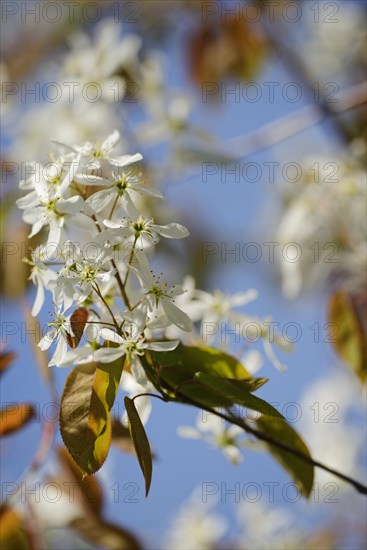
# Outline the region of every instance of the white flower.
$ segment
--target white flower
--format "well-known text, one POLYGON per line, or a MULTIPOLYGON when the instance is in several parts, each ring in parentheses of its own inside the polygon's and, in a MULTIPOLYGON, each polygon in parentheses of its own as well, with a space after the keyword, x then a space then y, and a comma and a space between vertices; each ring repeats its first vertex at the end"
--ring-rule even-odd
POLYGON ((55 141, 59 146, 80 156, 80 170, 76 176, 77 182, 89 185, 100 185, 104 178, 104 173, 110 175, 111 169, 123 168, 130 164, 141 160, 142 156, 138 153, 134 155, 114 155, 113 152, 120 138, 119 130, 115 130, 101 142, 87 142, 81 145, 70 145, 55 141))
POLYGON ((189 234, 187 228, 177 223, 172 223, 165 225, 161 225, 155 224, 153 219, 148 219, 140 216, 135 218, 125 220, 120 223, 109 220, 104 220, 104 224, 107 228, 119 231, 112 231, 108 234, 111 238, 115 237, 116 241, 131 237, 135 239, 138 247, 142 250, 147 246, 144 237, 147 237, 154 242, 156 242, 159 235, 166 238, 177 239, 186 238, 189 234))
POLYGON ((271 507, 266 506, 260 501, 253 501, 251 502, 242 502, 238 509, 238 520, 242 530, 239 536, 238 543, 239 547, 249 548, 252 550, 273 550, 299 548, 302 540, 304 540, 304 533, 296 527, 296 518, 288 509, 276 507, 273 503, 271 507))
POLYGON ((69 241, 64 244, 63 254, 66 260, 65 266, 60 272, 58 278, 58 284, 65 288, 66 297, 73 293, 73 289, 78 288, 80 292, 79 300, 84 301, 92 291, 94 284, 98 285, 101 283, 109 282, 116 270, 114 269, 103 269, 103 265, 113 257, 108 246, 96 248, 91 255, 87 256, 83 255, 78 245, 69 241))
POLYGON ((176 93, 172 94, 168 97, 162 93, 148 96, 144 98, 151 117, 147 122, 138 127, 137 133, 140 140, 149 145, 167 141, 172 138, 176 138, 178 134, 182 133, 188 127, 188 120, 192 110, 192 101, 190 97, 181 93, 176 93))
POLYGON ((173 285, 169 286, 167 282, 162 282, 160 276, 156 277, 155 275, 143 268, 138 276, 142 284, 148 306, 149 311, 156 314, 156 322, 159 327, 164 327, 170 322, 177 326, 182 330, 188 332, 192 331, 192 321, 188 315, 174 304, 176 296, 182 295, 185 291, 180 285, 173 285), (161 306, 166 318, 159 318, 159 306, 161 306))
MULTIPOLYGON (((121 26, 112 18, 104 18, 95 28, 93 37, 89 38, 85 33, 77 33, 70 37, 71 49, 64 62, 63 72, 66 76, 75 78, 82 84, 76 91, 80 93, 87 84, 90 88, 94 83, 98 92, 100 91, 102 100, 116 102, 123 99, 126 91, 126 84, 125 79, 117 74, 122 72, 135 73, 139 64, 138 53, 141 46, 141 38, 137 35, 128 35, 122 38, 120 37, 121 26)), ((77 100, 82 99, 81 93, 77 100)), ((89 90, 91 96, 93 92, 89 90)))
POLYGON ((228 527, 226 520, 222 517, 212 511, 217 499, 212 499, 204 504, 202 500, 202 491, 196 490, 188 502, 184 504, 178 514, 173 520, 170 526, 165 546, 166 550, 212 550, 219 547, 220 542, 228 527))
POLYGON ((144 387, 148 382, 144 369, 141 364, 139 357, 145 354, 145 350, 160 351, 171 351, 175 349, 180 341, 168 341, 164 342, 146 341, 143 333, 146 325, 146 309, 142 306, 136 308, 132 315, 128 313, 124 316, 127 324, 122 326, 122 336, 108 328, 102 328, 100 331, 100 336, 107 341, 117 344, 117 347, 103 347, 97 350, 93 356, 95 361, 106 363, 112 362, 121 357, 126 356, 131 368, 131 371, 137 383, 144 387))
POLYGON ((263 364, 263 358, 261 354, 258 350, 250 350, 244 354, 241 361, 244 365, 247 371, 253 376, 262 368, 263 364))
MULTIPOLYGON (((302 432, 310 448, 311 453, 321 462, 354 478, 363 477, 364 470, 359 463, 365 444, 364 435, 351 418, 365 420, 366 395, 361 394, 361 388, 353 374, 346 371, 341 372, 336 369, 328 374, 318 378, 304 390, 300 403, 300 410, 304 411, 301 420, 302 432)), ((321 485, 336 479, 331 474, 321 469, 315 469, 316 481, 321 485)), ((350 491, 350 486, 337 481, 341 491, 350 491)))
POLYGON ((79 163, 79 158, 77 157, 70 162, 70 167, 61 182, 59 182, 60 175, 58 163, 55 166, 54 176, 57 183, 52 182, 46 177, 42 167, 38 170, 33 180, 34 190, 29 193, 25 196, 17 200, 17 205, 20 209, 24 209, 23 220, 32 225, 32 229, 29 238, 37 234, 45 225, 49 226, 49 230, 48 243, 57 244, 60 242, 62 228, 66 218, 73 224, 79 225, 78 216, 80 217, 84 214, 78 214, 83 208, 83 199, 79 196, 73 196, 69 198, 63 198, 64 194, 73 180, 79 163))
POLYGON ((63 311, 57 308, 54 321, 47 323, 51 328, 41 340, 38 345, 41 350, 45 351, 49 349, 52 343, 56 340, 56 349, 51 359, 48 364, 50 366, 59 366, 67 352, 67 348, 66 333, 72 334, 69 320, 69 316, 65 316, 63 311))
MULTIPOLYGON (((132 171, 127 170, 123 167, 121 167, 111 173, 111 179, 105 179, 101 178, 97 185, 107 188, 98 191, 88 198, 86 202, 96 213, 100 212, 105 208, 112 204, 119 205, 123 207, 128 215, 133 218, 139 218, 139 213, 133 200, 134 195, 139 194, 162 199, 163 195, 158 191, 154 189, 145 187, 140 184, 138 176, 134 175, 132 171)), ((138 154, 126 159, 126 166, 141 159, 141 155, 138 154)), ((84 183, 88 184, 88 174, 84 178, 84 183)))
POLYGON ((45 289, 48 290, 54 291, 57 277, 56 273, 45 264, 46 259, 44 256, 44 250, 42 246, 38 246, 32 253, 31 260, 25 259, 25 262, 32 266, 30 278, 37 288, 36 296, 33 307, 31 312, 32 316, 37 316, 39 313, 45 301, 45 289))
POLYGON ((352 290, 358 291, 365 286, 364 275, 367 263, 367 245, 366 240, 367 228, 365 212, 365 206, 367 195, 366 177, 363 162, 365 155, 365 146, 356 141, 333 162, 326 158, 311 159, 303 163, 302 168, 303 178, 297 183, 287 187, 284 193, 284 208, 276 234, 276 241, 280 244, 277 256, 282 282, 282 293, 289 299, 295 299, 305 287, 312 288, 316 285, 326 281, 332 275, 342 277, 343 281, 352 290), (319 167, 315 172, 315 166, 319 167))
POLYGON ((212 447, 221 449, 223 453, 229 461, 235 464, 242 462, 242 456, 239 449, 237 440, 239 436, 243 435, 243 430, 238 426, 233 425, 227 426, 224 420, 213 414, 206 414, 205 421, 203 417, 204 412, 202 410, 197 417, 196 428, 186 426, 182 426, 177 429, 178 435, 185 438, 200 439, 209 443, 212 447))
POLYGON ((363 5, 356 2, 339 2, 333 6, 338 9, 338 17, 333 20, 338 24, 330 24, 330 20, 321 18, 316 25, 314 19, 309 22, 310 37, 301 52, 305 61, 315 76, 323 82, 327 82, 330 77, 338 77, 338 85, 343 78, 347 77, 346 82, 350 82, 350 78, 354 71, 357 76, 359 70, 361 74, 365 69, 367 59, 366 50, 366 41, 367 35, 363 5), (335 27, 337 27, 337 41, 335 37, 335 27), (353 40, 349 40, 352 34, 353 40))
MULTIPOLYGON (((238 317, 232 310, 233 308, 245 305, 256 299, 259 295, 255 289, 250 289, 244 292, 239 292, 232 295, 227 295, 218 290, 211 293, 200 290, 197 290, 195 295, 197 299, 196 308, 197 313, 196 316, 201 319, 203 324, 210 323, 217 323, 220 321, 228 321, 234 323, 238 322, 238 317)), ((195 303, 191 305, 195 308, 195 303)))

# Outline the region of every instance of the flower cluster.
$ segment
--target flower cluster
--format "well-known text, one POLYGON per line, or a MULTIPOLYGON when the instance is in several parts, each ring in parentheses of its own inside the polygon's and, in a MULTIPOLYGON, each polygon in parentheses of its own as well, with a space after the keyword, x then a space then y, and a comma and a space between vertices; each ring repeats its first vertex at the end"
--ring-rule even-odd
MULTIPOLYGON (((22 109, 16 116, 18 124, 13 124, 13 119, 9 117, 7 127, 11 133, 12 141, 10 155, 15 158, 21 155, 31 158, 43 150, 43 145, 48 138, 50 122, 52 118, 55 138, 62 141, 82 142, 92 135, 107 133, 118 123, 124 150, 128 150, 130 137, 144 146, 149 146, 166 141, 170 142, 171 137, 187 132, 193 101, 187 93, 169 88, 166 79, 166 59, 162 52, 151 49, 144 50, 140 35, 130 32, 121 32, 121 25, 111 17, 105 17, 95 25, 90 33, 85 30, 74 29, 67 36, 67 51, 53 64, 43 64, 41 71, 49 75, 49 83, 38 82, 35 89, 35 102, 27 98, 27 104, 20 98, 22 109), (130 128, 131 112, 138 104, 144 117, 130 128)), ((15 96, 7 95, 4 102, 4 109, 12 102, 12 107, 16 108, 15 96)), ((7 68, 3 66, 3 80, 7 81, 7 68)))
MULTIPOLYGON (((183 285, 164 280, 163 273, 155 273, 151 266, 156 245, 160 239, 180 239, 189 236, 188 230, 179 223, 159 224, 145 212, 144 196, 158 201, 164 198, 160 192, 144 184, 138 165, 142 158, 142 154, 124 155, 116 153, 120 133, 116 130, 100 143, 87 142, 79 145, 56 142, 48 164, 29 163, 29 178, 20 182, 20 188, 27 193, 17 201, 25 222, 31 225, 30 237, 40 234, 45 236, 45 243, 38 246, 26 261, 31 265, 31 279, 38 289, 31 314, 38 315, 45 301, 45 291, 51 292, 55 308, 54 319, 39 344, 44 351, 57 344, 49 365, 62 367, 97 362, 108 364, 120 359, 128 362, 122 382, 125 391, 137 394, 151 386, 139 358, 148 351, 173 351, 179 342, 202 345, 215 342, 222 324, 229 325, 243 335, 243 324, 258 325, 262 338, 267 339, 266 327, 264 322, 232 309, 245 305, 258 296, 254 289, 227 296, 218 291, 212 294, 195 288, 195 280, 190 276, 184 278, 183 285), (74 333, 73 316, 82 310, 84 339, 74 333)), ((254 358, 254 350, 245 355, 246 366, 254 358)), ((145 398, 143 405, 149 415, 150 406, 145 398)), ((269 342, 264 341, 265 350, 268 354, 269 342)), ((260 363, 257 355, 255 363, 260 363)))
POLYGON ((49 365, 65 366, 74 363, 79 364, 93 360, 108 363, 125 356, 138 383, 147 383, 138 358, 147 349, 170 351, 177 346, 178 341, 153 342, 147 335, 155 325, 162 329, 174 324, 182 330, 190 331, 192 327, 191 319, 175 305, 175 297, 183 293, 182 287, 162 282, 149 268, 148 252, 158 241, 159 237, 179 239, 188 236, 188 229, 177 223, 159 225, 144 216, 139 207, 139 197, 144 194, 160 199, 164 198, 159 192, 143 186, 138 172, 131 167, 143 158, 139 154, 122 156, 113 152, 120 135, 116 130, 101 143, 85 143, 81 146, 56 143, 57 153, 47 165, 32 163, 32 174, 19 186, 28 192, 16 204, 23 210, 23 220, 32 226, 30 238, 44 229, 48 231, 47 241, 32 254, 32 280, 39 287, 32 313, 38 314, 44 302, 44 288, 51 290, 56 309, 55 319, 50 325, 50 329, 39 344, 42 349, 48 349, 53 341, 57 340, 56 350, 49 365), (72 327, 67 311, 75 304, 94 307, 88 314, 88 324, 95 325, 86 346, 67 352, 67 343, 72 327), (71 241, 78 230, 82 238, 80 242, 71 241))

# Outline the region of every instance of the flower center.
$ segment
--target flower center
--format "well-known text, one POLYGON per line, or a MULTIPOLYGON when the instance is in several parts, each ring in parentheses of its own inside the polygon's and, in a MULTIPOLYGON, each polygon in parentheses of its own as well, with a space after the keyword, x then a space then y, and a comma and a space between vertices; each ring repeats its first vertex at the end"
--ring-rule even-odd
POLYGON ((150 231, 149 223, 142 219, 139 219, 139 220, 133 223, 132 223, 131 227, 134 231, 135 237, 138 237, 143 233, 151 234, 151 229, 150 231))
POLYGON ((61 315, 57 315, 54 320, 54 321, 48 323, 49 326, 53 327, 58 331, 59 331, 65 328, 65 326, 64 328, 65 318, 61 315))
POLYGON ((56 200, 50 200, 44 205, 46 209, 46 210, 52 212, 50 211, 55 211, 57 202, 56 200))
POLYGON ((95 279, 96 271, 95 269, 89 266, 86 266, 83 272, 83 280, 88 281, 92 281, 95 279))
POLYGON ((97 142, 95 147, 92 153, 92 157, 93 156, 96 158, 104 158, 103 152, 102 152, 100 148, 100 144, 97 142))
POLYGON ((125 191, 128 187, 128 183, 125 176, 122 177, 116 181, 115 186, 116 186, 118 190, 120 195, 123 195, 125 191))

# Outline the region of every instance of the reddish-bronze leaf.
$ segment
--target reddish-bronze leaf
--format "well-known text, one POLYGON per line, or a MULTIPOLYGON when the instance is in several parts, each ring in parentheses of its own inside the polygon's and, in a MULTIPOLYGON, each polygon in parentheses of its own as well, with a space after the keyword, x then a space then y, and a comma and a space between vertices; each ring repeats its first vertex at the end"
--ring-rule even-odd
POLYGON ((1 509, 0 516, 0 546, 5 550, 28 550, 32 548, 29 535, 20 516, 14 510, 5 506, 1 509))
POLYGON ((70 319, 70 323, 74 336, 68 333, 66 335, 69 346, 73 349, 77 347, 82 337, 88 318, 89 314, 87 309, 83 307, 80 307, 73 312, 70 319))
POLYGON ((6 352, 0 354, 0 374, 2 374, 9 366, 15 359, 16 355, 15 352, 6 352))
POLYGON ((21 403, 17 404, 12 404, 3 408, 0 412, 0 437, 5 436, 10 434, 18 430, 27 424, 35 415, 35 410, 33 406, 29 404, 25 403, 21 403))
POLYGON ((103 506, 103 490, 96 476, 93 475, 87 476, 82 479, 82 474, 69 453, 65 447, 58 446, 56 450, 59 461, 62 468, 64 477, 68 481, 73 483, 73 488, 78 490, 80 497, 81 504, 85 507, 87 513, 101 517, 103 506))
POLYGON ((114 419, 112 422, 112 442, 115 446, 121 450, 130 454, 136 454, 133 442, 128 427, 126 427, 118 420, 114 419))
POLYGON ((113 524, 103 520, 97 520, 86 517, 85 518, 75 519, 69 525, 78 532, 84 539, 101 548, 105 548, 107 550, 141 550, 142 548, 139 542, 134 535, 121 526, 113 524))

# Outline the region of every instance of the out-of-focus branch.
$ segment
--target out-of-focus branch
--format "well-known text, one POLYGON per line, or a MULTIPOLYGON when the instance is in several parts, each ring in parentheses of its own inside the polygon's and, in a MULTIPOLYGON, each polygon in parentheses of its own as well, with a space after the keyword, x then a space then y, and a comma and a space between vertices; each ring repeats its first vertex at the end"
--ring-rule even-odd
MULTIPOLYGON (((307 90, 311 90, 312 84, 314 80, 307 67, 298 53, 296 48, 288 46, 292 42, 287 37, 287 31, 284 25, 276 26, 277 32, 274 32, 273 25, 265 24, 266 33, 273 50, 278 56, 288 70, 303 86, 307 90)), ((349 128, 339 116, 332 116, 335 115, 331 106, 332 104, 325 101, 322 93, 320 91, 320 100, 315 107, 326 117, 331 115, 335 129, 343 140, 348 143, 354 137, 349 128)), ((310 98, 312 93, 310 91, 310 98)))
MULTIPOLYGON (((327 112, 320 110, 316 105, 308 105, 296 112, 276 120, 260 127, 250 133, 233 138, 221 144, 220 147, 213 147, 207 152, 214 156, 224 157, 228 158, 228 162, 238 160, 269 148, 303 131, 316 125, 330 117, 356 108, 366 104, 367 98, 366 93, 367 85, 367 81, 365 81, 340 92, 339 102, 330 107, 327 112)), ((198 173, 196 169, 194 173, 198 173)))

